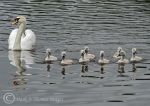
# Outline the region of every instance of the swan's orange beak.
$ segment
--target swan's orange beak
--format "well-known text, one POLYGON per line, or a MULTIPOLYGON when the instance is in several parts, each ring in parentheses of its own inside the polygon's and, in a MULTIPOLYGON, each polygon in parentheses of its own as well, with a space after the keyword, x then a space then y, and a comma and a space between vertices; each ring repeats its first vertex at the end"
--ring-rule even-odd
POLYGON ((19 21, 20 18, 16 17, 18 18, 16 18, 12 20, 11 21, 12 26, 13 25, 17 25, 19 21))

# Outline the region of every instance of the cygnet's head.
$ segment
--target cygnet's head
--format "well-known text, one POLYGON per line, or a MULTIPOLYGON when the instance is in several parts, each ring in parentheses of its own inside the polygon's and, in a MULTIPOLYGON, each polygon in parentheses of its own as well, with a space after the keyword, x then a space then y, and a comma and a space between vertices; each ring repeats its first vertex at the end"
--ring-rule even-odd
POLYGON ((84 48, 86 55, 89 51, 89 47, 87 46, 86 46, 84 48))
POLYGON ((119 56, 125 57, 126 55, 127 54, 123 51, 122 50, 119 54, 119 56))
POLYGON ((81 53, 81 57, 84 57, 85 51, 86 50, 81 50, 80 53, 81 53))
POLYGON ((64 50, 61 54, 62 58, 62 60, 64 60, 66 55, 66 52, 64 50))
POLYGON ((136 48, 132 48, 132 53, 135 54, 137 53, 137 49, 136 48))
POLYGON ((47 48, 46 51, 46 53, 51 53, 51 49, 49 48, 47 48))
POLYGON ((47 56, 49 57, 51 54, 51 49, 47 48, 46 51, 47 56))
POLYGON ((16 18, 12 20, 12 25, 16 25, 19 24, 27 22, 26 21, 26 17, 24 16, 20 16, 16 17, 16 18))
POLYGON ((100 57, 104 57, 104 51, 100 51, 100 57))
POLYGON ((121 52, 123 50, 122 47, 118 47, 118 50, 116 51, 121 52))

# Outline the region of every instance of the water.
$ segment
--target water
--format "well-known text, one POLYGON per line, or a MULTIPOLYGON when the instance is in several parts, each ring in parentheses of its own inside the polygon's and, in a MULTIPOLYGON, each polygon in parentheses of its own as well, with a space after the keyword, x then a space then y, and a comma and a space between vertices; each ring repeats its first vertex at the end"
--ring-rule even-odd
POLYGON ((92 106, 103 105, 138 106, 145 105, 149 106, 150 90, 150 64, 150 36, 149 38, 150 30, 150 5, 149 1, 135 0, 15 0, 2 0, 0 3, 0 64, 1 71, 0 80, 0 89, 1 93, 0 100, 0 104, 4 106, 9 104, 3 102, 9 102, 12 106, 24 106, 28 105, 37 106, 47 106, 51 105, 56 106, 92 106), (11 31, 15 28, 10 25, 10 20, 19 15, 25 15, 27 18, 27 27, 35 32, 37 37, 36 50, 32 52, 14 52, 8 51, 8 45, 7 40, 11 31), (95 62, 88 63, 88 70, 82 70, 81 64, 76 64, 62 68, 59 64, 59 61, 51 65, 43 64, 46 48, 51 48, 54 55, 61 59, 60 55, 63 50, 67 51, 67 58, 72 58, 75 62, 80 56, 80 50, 84 48, 84 46, 89 46, 91 52, 96 55, 96 61, 98 61, 100 50, 104 50, 107 58, 111 60, 111 64, 101 67, 95 62), (125 73, 119 73, 116 61, 111 57, 118 47, 119 46, 123 47, 127 54, 127 58, 130 58, 131 54, 131 48, 135 47, 138 48, 138 55, 145 59, 140 63, 136 64, 136 71, 131 64, 125 65, 124 69, 125 73), (12 93, 15 97, 15 102, 12 94, 7 97, 8 101, 3 97, 7 93, 12 93))

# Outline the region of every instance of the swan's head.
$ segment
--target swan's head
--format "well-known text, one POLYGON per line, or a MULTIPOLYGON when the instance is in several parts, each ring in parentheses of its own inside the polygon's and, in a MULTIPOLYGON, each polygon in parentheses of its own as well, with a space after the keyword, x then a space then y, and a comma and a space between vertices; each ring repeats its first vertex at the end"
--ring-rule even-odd
POLYGON ((47 54, 51 54, 51 49, 47 48, 46 51, 47 54))
POLYGON ((86 46, 84 48, 86 55, 89 51, 89 47, 87 46, 86 46))
POLYGON ((135 54, 137 53, 137 49, 136 48, 132 48, 132 53, 135 54))
POLYGON ((21 23, 25 23, 26 21, 26 17, 24 16, 20 16, 16 17, 16 18, 12 20, 12 25, 16 25, 21 23))
POLYGON ((61 54, 62 58, 62 60, 64 60, 66 55, 66 52, 64 50, 61 54))
POLYGON ((100 51, 100 57, 104 57, 104 51, 100 51))
POLYGON ((81 53, 81 57, 84 57, 85 51, 86 50, 81 50, 80 53, 81 53))

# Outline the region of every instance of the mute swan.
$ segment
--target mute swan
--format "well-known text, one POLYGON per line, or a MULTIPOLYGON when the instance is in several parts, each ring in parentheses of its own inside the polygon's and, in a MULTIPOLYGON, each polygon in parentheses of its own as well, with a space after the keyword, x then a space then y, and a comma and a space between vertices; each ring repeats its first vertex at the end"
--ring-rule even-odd
POLYGON ((98 62, 100 64, 105 64, 109 63, 109 60, 105 59, 104 56, 104 51, 100 51, 100 58, 98 62))
POLYGON ((120 57, 121 55, 121 57, 120 61, 119 59, 117 63, 121 64, 125 64, 129 63, 129 60, 127 59, 125 59, 126 54, 125 51, 121 51, 119 54, 120 57))
POLYGON ((85 58, 85 50, 81 50, 80 52, 81 54, 81 58, 79 60, 80 65, 81 64, 85 64, 89 62, 90 61, 89 58, 85 58))
POLYGON ((84 47, 85 52, 84 56, 86 56, 84 57, 90 60, 92 60, 96 57, 95 56, 94 54, 89 54, 89 47, 87 46, 84 47))
POLYGON ((132 48, 132 56, 130 60, 132 62, 140 62, 142 59, 143 58, 138 56, 134 55, 137 54, 137 49, 136 48, 132 48))
POLYGON ((119 54, 122 50, 123 51, 122 47, 118 47, 117 51, 114 53, 113 58, 117 59, 121 59, 121 55, 120 57, 119 54))
POLYGON ((57 57, 51 55, 51 49, 47 48, 49 49, 46 49, 47 57, 46 55, 45 61, 48 62, 52 62, 57 60, 57 57))
POLYGON ((8 41, 10 51, 11 50, 31 50, 33 49, 33 45, 34 45, 36 41, 36 37, 33 31, 29 29, 26 30, 26 18, 23 16, 19 16, 17 17, 13 20, 12 25, 19 25, 19 28, 17 29, 12 30, 12 33, 11 31, 8 41))
POLYGON ((61 65, 69 65, 73 64, 73 60, 67 59, 65 59, 66 55, 66 52, 64 51, 61 53, 62 57, 61 65))

